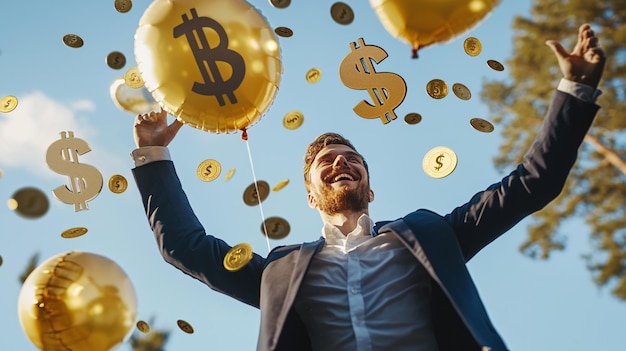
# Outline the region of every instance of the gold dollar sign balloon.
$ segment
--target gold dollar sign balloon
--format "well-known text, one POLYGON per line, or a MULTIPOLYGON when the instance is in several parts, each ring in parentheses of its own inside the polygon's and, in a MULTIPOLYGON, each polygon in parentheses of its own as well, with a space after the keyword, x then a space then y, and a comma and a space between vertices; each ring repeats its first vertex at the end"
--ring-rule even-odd
POLYGON ((46 157, 46 161, 51 170, 55 172, 69 177, 70 187, 64 186, 60 186, 54 189, 53 193, 58 199, 67 204, 74 204, 74 208, 76 212, 88 209, 87 202, 95 198, 101 191, 103 184, 103 178, 101 173, 93 166, 79 163, 77 157, 91 151, 87 143, 82 139, 74 137, 74 133, 70 131, 68 132, 61 132, 61 138, 50 145, 47 150, 46 157))
POLYGON ((352 89, 363 90, 367 90, 373 103, 363 100, 356 105, 353 109, 356 114, 364 118, 380 118, 384 125, 397 117, 394 110, 403 102, 406 95, 407 88, 404 79, 400 76, 394 73, 388 72, 376 72, 372 62, 373 60, 377 65, 388 56, 387 52, 378 46, 365 44, 363 38, 358 38, 358 48, 355 42, 350 43, 351 51, 343 60, 340 66, 340 77, 344 85, 352 89))

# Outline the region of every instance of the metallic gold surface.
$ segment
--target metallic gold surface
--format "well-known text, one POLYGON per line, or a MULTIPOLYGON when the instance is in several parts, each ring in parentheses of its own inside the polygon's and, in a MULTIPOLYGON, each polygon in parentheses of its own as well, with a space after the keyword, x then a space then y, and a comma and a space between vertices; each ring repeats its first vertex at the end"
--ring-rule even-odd
POLYGON ((128 182, 126 178, 124 176, 117 174, 115 174, 110 177, 108 181, 108 187, 111 192, 118 194, 125 192, 128 186, 128 182))
POLYGON ((274 31, 276 34, 282 37, 286 37, 287 38, 293 36, 293 30, 287 27, 282 26, 274 28, 274 31))
POLYGON ((66 238, 75 238, 83 235, 87 233, 88 229, 84 227, 75 227, 66 230, 61 233, 61 237, 66 238))
POLYGON ((228 181, 234 176, 236 169, 234 168, 230 168, 224 177, 224 181, 228 181))
POLYGON ((118 12, 122 13, 126 13, 130 11, 132 7, 132 1, 130 0, 115 0, 114 5, 115 8, 118 12))
POLYGON ((489 133, 494 131, 496 129, 495 128, 492 123, 486 120, 479 118, 472 118, 470 121, 470 125, 475 129, 481 132, 489 133))
POLYGON ((177 324, 180 329, 186 333, 190 334, 194 333, 194 330, 192 326, 187 322, 183 320, 177 320, 177 324))
POLYGON ((73 48, 79 48, 83 46, 84 44, 84 40, 79 36, 75 34, 65 34, 62 39, 65 45, 66 45, 73 48))
POLYGON ((504 69, 504 65, 501 63, 495 60, 489 59, 491 60, 487 60, 487 62, 488 66, 494 70, 499 71, 503 71, 504 69))
POLYGON ((269 0, 270 4, 274 7, 276 8, 283 9, 289 6, 291 2, 291 0, 269 0))
POLYGON ((159 111, 160 107, 145 86, 138 88, 132 88, 125 84, 125 78, 119 78, 114 81, 110 87, 110 91, 111 99, 117 107, 123 111, 128 112, 134 115, 145 114, 154 111, 159 111))
POLYGON ((482 49, 482 45, 479 39, 478 39, 474 37, 469 37, 465 39, 464 44, 464 51, 470 56, 477 56, 481 53, 482 49))
POLYGON ((7 113, 12 111, 16 108, 18 104, 18 100, 15 96, 9 95, 5 96, 0 99, 0 112, 7 113))
POLYGON ((283 125, 286 129, 293 130, 297 129, 303 124, 304 120, 304 116, 301 111, 293 110, 291 111, 290 111, 286 114, 285 115, 283 119, 283 125))
POLYGON ((33 187, 25 187, 17 190, 11 197, 9 201, 9 207, 19 215, 26 218, 33 219, 39 218, 46 214, 49 208, 49 202, 47 196, 40 189, 33 187))
POLYGON ((423 159, 422 165, 425 173, 433 178, 442 178, 447 176, 453 172, 457 164, 457 157, 453 150, 447 147, 442 146, 438 146, 427 152, 423 159))
POLYGON ((448 93, 448 86, 446 82, 440 79, 433 79, 428 82, 426 86, 426 90, 429 96, 435 99, 441 99, 446 97, 448 93))
POLYGON ((145 84, 145 83, 140 72, 136 66, 128 69, 124 75, 125 84, 130 87, 133 88, 137 89, 142 88, 145 84))
POLYGON ((110 53, 109 53, 106 58, 106 62, 109 67, 113 69, 120 69, 124 67, 126 63, 126 58, 124 54, 118 51, 114 51, 110 53))
POLYGON ((285 238, 289 234, 290 230, 290 226, 288 222, 284 219, 280 217, 270 217, 265 220, 261 226, 261 233, 265 236, 265 229, 267 229, 267 237, 271 239, 277 240, 285 238))
POLYGON ((196 171, 196 174, 199 179, 205 182, 209 182, 214 180, 218 178, 221 172, 221 164, 217 160, 211 159, 206 159, 199 164, 196 171))
POLYGON ((312 69, 308 70, 305 77, 306 77, 307 82, 312 83, 310 84, 316 83, 321 79, 322 73, 320 69, 318 68, 310 68, 312 69))
POLYGON ((405 123, 409 124, 410 125, 418 124, 422 120, 422 116, 418 113, 409 113, 405 115, 404 119, 405 123))
POLYGON ((289 183, 290 182, 289 179, 284 179, 276 184, 272 189, 272 191, 276 192, 281 190, 286 187, 289 183))
POLYGON ((237 271, 244 267, 253 257, 253 253, 252 248, 249 244, 245 243, 240 243, 231 248, 227 253, 224 258, 223 263, 224 267, 229 271, 237 271))
POLYGON ((138 320, 140 321, 137 321, 136 326, 139 331, 143 333, 147 333, 150 331, 150 327, 148 323, 142 320, 138 320))
POLYGON ((255 187, 255 183, 250 184, 244 191, 243 196, 243 200, 245 204, 249 206, 253 206, 257 205, 262 202, 268 197, 270 190, 269 184, 265 181, 261 180, 262 181, 257 181, 257 185, 255 187), (257 186, 258 188, 258 194, 257 191, 257 186))
POLYGON ((467 100, 471 99, 471 93, 469 89, 464 85, 460 83, 454 83, 452 87, 453 92, 458 98, 463 100, 467 100))
POLYGON ((337 2, 332 5, 330 10, 331 16, 336 23, 343 25, 347 25, 353 22, 354 18, 354 13, 352 9, 348 4, 341 2, 337 2))

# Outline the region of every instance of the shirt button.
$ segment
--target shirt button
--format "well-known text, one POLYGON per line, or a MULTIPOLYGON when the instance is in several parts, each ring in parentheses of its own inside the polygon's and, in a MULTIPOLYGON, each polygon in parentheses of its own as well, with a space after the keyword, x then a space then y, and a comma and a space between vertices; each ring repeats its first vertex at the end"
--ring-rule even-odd
POLYGON ((146 158, 146 156, 139 156, 138 159, 140 162, 145 162, 146 158))
POLYGON ((358 289, 357 288, 353 288, 352 287, 351 292, 354 294, 358 293, 358 289))

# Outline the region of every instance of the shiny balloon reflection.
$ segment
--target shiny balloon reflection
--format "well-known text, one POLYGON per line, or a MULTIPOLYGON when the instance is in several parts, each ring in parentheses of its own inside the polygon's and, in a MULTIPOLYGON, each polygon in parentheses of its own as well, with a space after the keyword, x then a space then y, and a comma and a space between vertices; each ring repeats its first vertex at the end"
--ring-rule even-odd
POLYGON ((145 86, 137 89, 127 86, 123 77, 114 81, 110 87, 110 95, 115 105, 123 111, 128 112, 135 115, 148 113, 152 111, 159 111, 160 107, 145 86))
POLYGON ((117 264, 106 257, 91 253, 73 251, 51 257, 36 268, 26 279, 20 293, 18 303, 18 314, 21 325, 27 336, 35 346, 44 351, 109 351, 116 348, 126 340, 133 326, 137 311, 137 303, 134 289, 127 275, 117 264))

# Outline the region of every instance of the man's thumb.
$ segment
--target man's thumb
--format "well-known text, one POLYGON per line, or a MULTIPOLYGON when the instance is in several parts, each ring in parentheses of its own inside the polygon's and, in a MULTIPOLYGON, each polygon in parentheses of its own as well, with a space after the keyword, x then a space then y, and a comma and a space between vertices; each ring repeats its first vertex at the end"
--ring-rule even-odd
POLYGON ((560 43, 554 40, 548 40, 544 43, 549 47, 550 47, 555 54, 558 58, 565 58, 569 55, 568 53, 563 47, 560 43))

